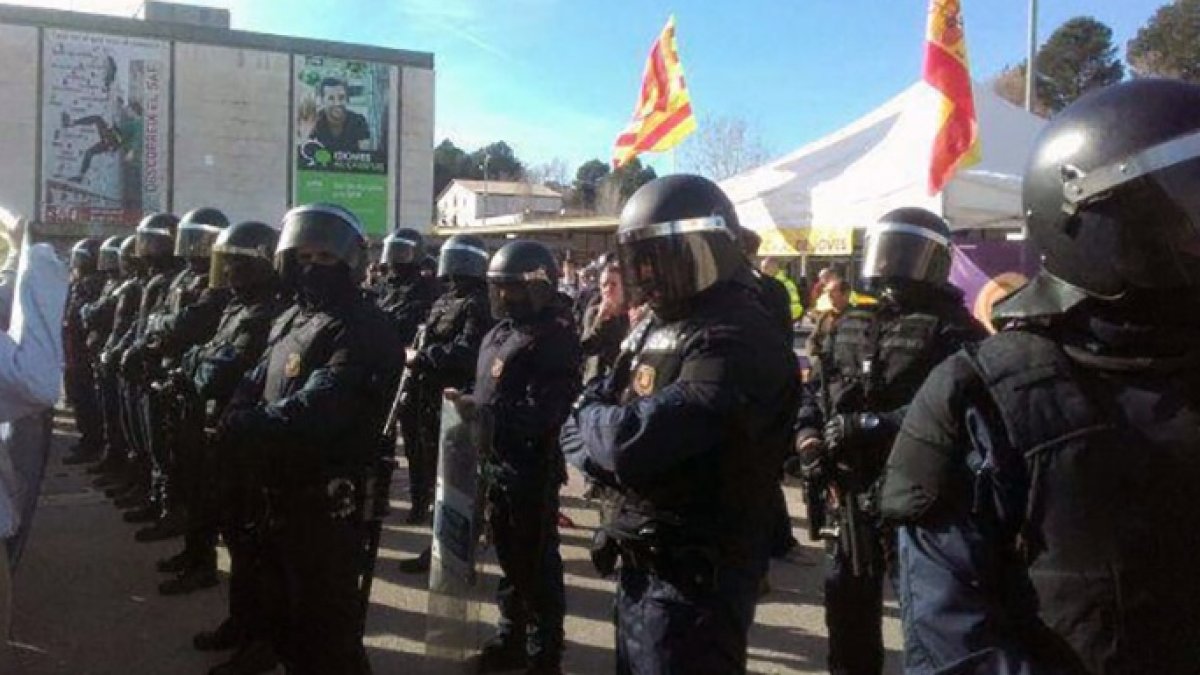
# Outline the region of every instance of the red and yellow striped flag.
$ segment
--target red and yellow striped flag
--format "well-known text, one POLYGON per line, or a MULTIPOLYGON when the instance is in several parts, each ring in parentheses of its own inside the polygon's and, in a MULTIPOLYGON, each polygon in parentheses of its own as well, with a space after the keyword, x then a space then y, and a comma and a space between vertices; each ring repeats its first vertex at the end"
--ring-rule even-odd
POLYGON ((980 156, 979 133, 970 77, 960 0, 930 0, 930 5, 924 57, 923 78, 941 94, 942 102, 937 136, 934 141, 928 185, 930 194, 934 195, 941 191, 957 170, 978 163, 980 156))
POLYGON ((660 35, 653 45, 645 67, 639 99, 631 122, 617 138, 614 150, 613 166, 617 168, 644 152, 661 152, 673 148, 697 128, 676 44, 674 16, 671 16, 660 35))

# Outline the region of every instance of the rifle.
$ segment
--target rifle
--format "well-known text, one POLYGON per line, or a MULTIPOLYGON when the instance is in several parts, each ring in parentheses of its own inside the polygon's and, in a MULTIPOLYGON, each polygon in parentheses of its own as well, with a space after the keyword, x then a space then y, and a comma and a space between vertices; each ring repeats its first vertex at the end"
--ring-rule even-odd
MULTIPOLYGON (((384 437, 391 438, 396 428, 401 410, 409 398, 413 371, 413 367, 406 367, 402 374, 394 395, 381 433, 384 437)), ((423 324, 418 327, 412 344, 414 350, 419 351, 424 348, 427 332, 427 325, 423 324)))

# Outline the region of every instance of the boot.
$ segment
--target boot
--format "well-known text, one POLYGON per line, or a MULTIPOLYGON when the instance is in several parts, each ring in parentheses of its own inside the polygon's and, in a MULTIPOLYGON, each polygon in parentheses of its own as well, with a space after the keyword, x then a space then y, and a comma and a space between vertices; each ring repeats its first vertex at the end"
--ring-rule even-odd
POLYGON ((143 528, 135 533, 135 540, 144 543, 166 540, 184 535, 186 531, 186 519, 176 510, 167 513, 150 526, 143 528))
POLYGON ((414 525, 423 524, 429 521, 431 514, 431 505, 427 499, 421 498, 414 498, 412 506, 408 515, 405 521, 407 524, 414 525))
POLYGON ((431 563, 431 549, 427 548, 416 557, 401 560, 398 566, 401 572, 407 574, 426 574, 430 571, 431 563))
POLYGON ((476 660, 476 673, 489 673, 506 671, 525 668, 529 665, 525 645, 524 630, 510 630, 499 632, 484 644, 476 660))
POLYGON ((224 651, 234 649, 242 645, 245 639, 244 632, 231 616, 225 619, 215 630, 198 633, 193 638, 193 647, 199 651, 224 651))
POLYGON ((166 573, 177 574, 185 571, 194 564, 193 556, 190 551, 186 549, 181 552, 171 557, 160 559, 156 564, 156 570, 161 573, 166 573))
POLYGON ((215 568, 204 565, 195 565, 182 572, 172 579, 162 582, 158 588, 160 594, 166 596, 181 595, 216 586, 219 582, 215 568))
POLYGON ((125 522, 133 524, 151 523, 157 520, 159 516, 159 509, 154 505, 150 504, 146 504, 138 508, 125 512, 122 517, 125 522))
POLYGON ((262 640, 256 640, 245 645, 228 661, 215 667, 209 671, 209 675, 255 675, 273 670, 278 664, 278 658, 269 642, 262 640))

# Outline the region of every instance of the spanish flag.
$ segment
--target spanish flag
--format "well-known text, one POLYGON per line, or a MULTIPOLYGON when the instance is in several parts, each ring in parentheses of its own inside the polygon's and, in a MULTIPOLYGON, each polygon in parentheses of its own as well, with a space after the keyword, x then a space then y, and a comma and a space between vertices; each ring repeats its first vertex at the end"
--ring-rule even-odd
POLYGON ((979 134, 969 70, 960 0, 930 0, 930 5, 925 48, 923 74, 924 80, 940 93, 942 99, 938 130, 934 142, 928 183, 929 193, 934 195, 940 192, 958 169, 968 167, 978 162, 980 157, 979 134))
POLYGON ((660 35, 653 45, 645 67, 639 99, 631 122, 617 138, 614 150, 613 166, 617 168, 644 152, 661 152, 669 150, 677 145, 697 128, 677 49, 675 34, 675 21, 672 15, 660 35))

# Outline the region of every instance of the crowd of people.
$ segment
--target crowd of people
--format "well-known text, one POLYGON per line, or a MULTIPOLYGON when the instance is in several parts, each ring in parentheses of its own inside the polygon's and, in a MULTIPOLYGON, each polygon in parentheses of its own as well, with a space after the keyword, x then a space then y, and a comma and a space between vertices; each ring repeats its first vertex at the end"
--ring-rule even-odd
MULTIPOLYGON (((473 659, 477 672, 561 673, 567 603, 559 544, 559 491, 571 466, 585 476, 602 515, 590 549, 597 574, 617 577, 614 618, 617 674, 745 673, 748 637, 770 560, 796 546, 781 483, 787 473, 803 481, 808 537, 826 544, 825 604, 831 674, 877 675, 883 670, 882 607, 885 578, 894 584, 902 612, 907 673, 1195 673, 1200 662, 1200 578, 1192 570, 1200 478, 1200 361, 1195 343, 1200 275, 1200 117, 1200 86, 1140 79, 1086 96, 1051 120, 1034 150, 1024 188, 1029 238, 1042 255, 1042 272, 998 307, 994 337, 968 313, 950 278, 949 224, 924 208, 897 208, 868 228, 857 283, 874 301, 854 304, 849 281, 825 272, 809 295, 768 260, 756 266, 757 241, 718 186, 702 177, 671 174, 640 187, 622 211, 615 250, 577 271, 539 242, 517 239, 493 252, 469 233, 451 236, 432 257, 419 231, 390 233, 374 262, 356 215, 338 206, 314 203, 289 210, 278 229, 254 222, 231 224, 214 208, 148 216, 131 236, 79 242, 72 257, 73 282, 64 325, 67 390, 82 436, 69 462, 86 463, 145 541, 182 537, 183 550, 159 563, 166 595, 216 585, 216 545, 223 539, 232 559, 228 619, 195 639, 195 648, 233 652, 213 674, 258 673, 282 663, 290 674, 369 673, 362 637, 396 449, 407 457, 412 524, 432 518, 442 405, 492 420, 490 446, 479 467, 487 533, 500 565, 497 631, 473 659), (806 300, 817 313, 803 372, 792 340, 806 300)), ((433 562, 428 550, 400 563, 405 572, 425 573, 433 562)))

